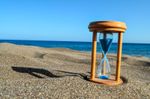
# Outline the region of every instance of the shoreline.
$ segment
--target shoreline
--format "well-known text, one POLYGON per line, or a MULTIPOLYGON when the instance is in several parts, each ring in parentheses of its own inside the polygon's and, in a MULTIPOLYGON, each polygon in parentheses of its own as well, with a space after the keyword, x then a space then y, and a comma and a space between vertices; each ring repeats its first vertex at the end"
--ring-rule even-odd
MULTIPOLYGON (((81 48, 81 49, 72 48, 69 44, 68 48, 67 45, 63 46, 62 46, 60 42, 62 42, 60 41, 48 41, 49 42, 59 42, 59 45, 57 46, 56 47, 53 43, 51 47, 51 43, 45 46, 38 45, 38 43, 37 44, 33 41, 35 43, 35 44, 30 43, 32 44, 29 43, 32 42, 32 40, 27 43, 28 44, 21 43, 17 44, 15 42, 11 42, 12 40, 7 40, 10 41, 10 42, 3 42, 2 43, 0 39, 0 43, 1 43, 16 44, 16 45, 27 46, 39 47, 46 48, 57 48, 64 49, 62 48, 67 49, 74 50, 78 51, 83 52, 91 53, 91 51, 87 50, 81 48)), ((123 53, 121 54, 126 55, 137 57, 143 57, 150 58, 150 54, 149 56, 150 50, 149 51, 147 50, 144 54, 143 52, 143 56, 142 53, 135 54, 134 52, 135 52, 134 50, 133 53, 131 53, 132 51, 128 50, 130 51, 128 52, 124 49, 123 48, 123 53)), ((112 54, 116 54, 116 52, 112 52, 111 50, 107 53, 112 54)), ((42 41, 42 42, 43 42, 47 43, 48 42, 47 41, 42 41)), ((98 49, 97 53, 101 53, 100 52, 98 49)), ((68 41, 67 41, 68 43, 73 43, 68 41)), ((29 41, 27 40, 22 40, 23 41, 29 41)), ((90 43, 88 42, 83 42, 86 43, 90 43)), ((20 40, 16 40, 19 42, 20 40)), ((41 42, 41 41, 39 41, 37 42, 41 42)), ((65 41, 63 41, 63 42, 67 42, 65 41)), ((150 44, 148 44, 149 45, 150 47, 150 44)), ((14 41, 16 41, 15 39, 14 41)), ((79 41, 78 43, 80 43, 79 41)), ((99 48, 99 46, 97 47, 99 48)))

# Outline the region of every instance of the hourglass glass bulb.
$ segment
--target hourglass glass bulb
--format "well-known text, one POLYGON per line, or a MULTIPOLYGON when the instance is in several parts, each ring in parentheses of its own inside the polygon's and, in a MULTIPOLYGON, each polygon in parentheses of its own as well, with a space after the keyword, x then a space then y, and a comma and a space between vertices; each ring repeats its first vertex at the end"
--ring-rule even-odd
POLYGON ((98 67, 98 69, 97 74, 99 78, 104 79, 108 79, 109 78, 110 70, 110 65, 107 57, 107 53, 109 50, 112 43, 113 38, 113 34, 111 33, 101 33, 99 37, 99 40, 101 47, 103 55, 103 57, 98 67))

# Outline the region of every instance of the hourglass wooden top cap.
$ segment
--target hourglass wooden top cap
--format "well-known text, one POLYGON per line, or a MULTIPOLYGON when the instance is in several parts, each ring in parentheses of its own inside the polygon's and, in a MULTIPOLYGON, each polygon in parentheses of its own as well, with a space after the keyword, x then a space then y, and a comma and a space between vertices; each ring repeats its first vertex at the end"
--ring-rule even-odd
POLYGON ((125 31, 127 28, 126 24, 122 22, 112 21, 94 21, 96 22, 91 22, 88 27, 90 31, 105 32, 125 32, 125 31))

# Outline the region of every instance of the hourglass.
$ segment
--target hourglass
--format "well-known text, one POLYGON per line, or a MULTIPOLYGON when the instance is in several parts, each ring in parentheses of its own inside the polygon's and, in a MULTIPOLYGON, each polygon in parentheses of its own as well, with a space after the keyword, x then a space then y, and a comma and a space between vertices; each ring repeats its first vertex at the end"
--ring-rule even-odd
POLYGON ((107 53, 109 50, 111 46, 113 39, 113 34, 111 33, 100 33, 99 36, 99 42, 101 46, 103 57, 100 62, 99 66, 98 67, 97 74, 98 78, 103 79, 109 79, 109 77, 111 73, 111 71, 109 61, 107 57, 107 53))
POLYGON ((121 22, 111 21, 98 21, 94 22, 91 22, 88 27, 91 32, 93 32, 92 50, 91 61, 91 75, 89 80, 97 83, 109 85, 115 85, 122 84, 123 82, 123 81, 120 77, 121 62, 122 52, 122 40, 123 34, 127 28, 125 23, 121 22), (113 34, 115 33, 118 34, 117 58, 116 65, 116 74, 113 74, 112 76, 111 70, 111 66, 110 66, 107 54, 111 46, 113 38, 113 34), (102 56, 103 56, 101 60, 100 59, 100 63, 97 67, 96 57, 97 59, 96 53, 97 49, 97 34, 99 34, 99 43, 101 46, 102 52, 102 56))

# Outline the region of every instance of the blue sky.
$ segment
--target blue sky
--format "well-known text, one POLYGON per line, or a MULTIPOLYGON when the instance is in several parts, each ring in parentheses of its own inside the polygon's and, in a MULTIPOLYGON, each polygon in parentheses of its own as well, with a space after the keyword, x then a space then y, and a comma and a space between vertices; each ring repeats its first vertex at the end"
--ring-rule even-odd
POLYGON ((68 41, 91 41, 92 33, 88 31, 88 26, 89 22, 93 21, 104 20, 113 20, 126 22, 128 29, 124 35, 124 42, 139 43, 150 43, 150 5, 150 0, 0 0, 0 39, 10 39, 33 40, 45 40, 68 41))

